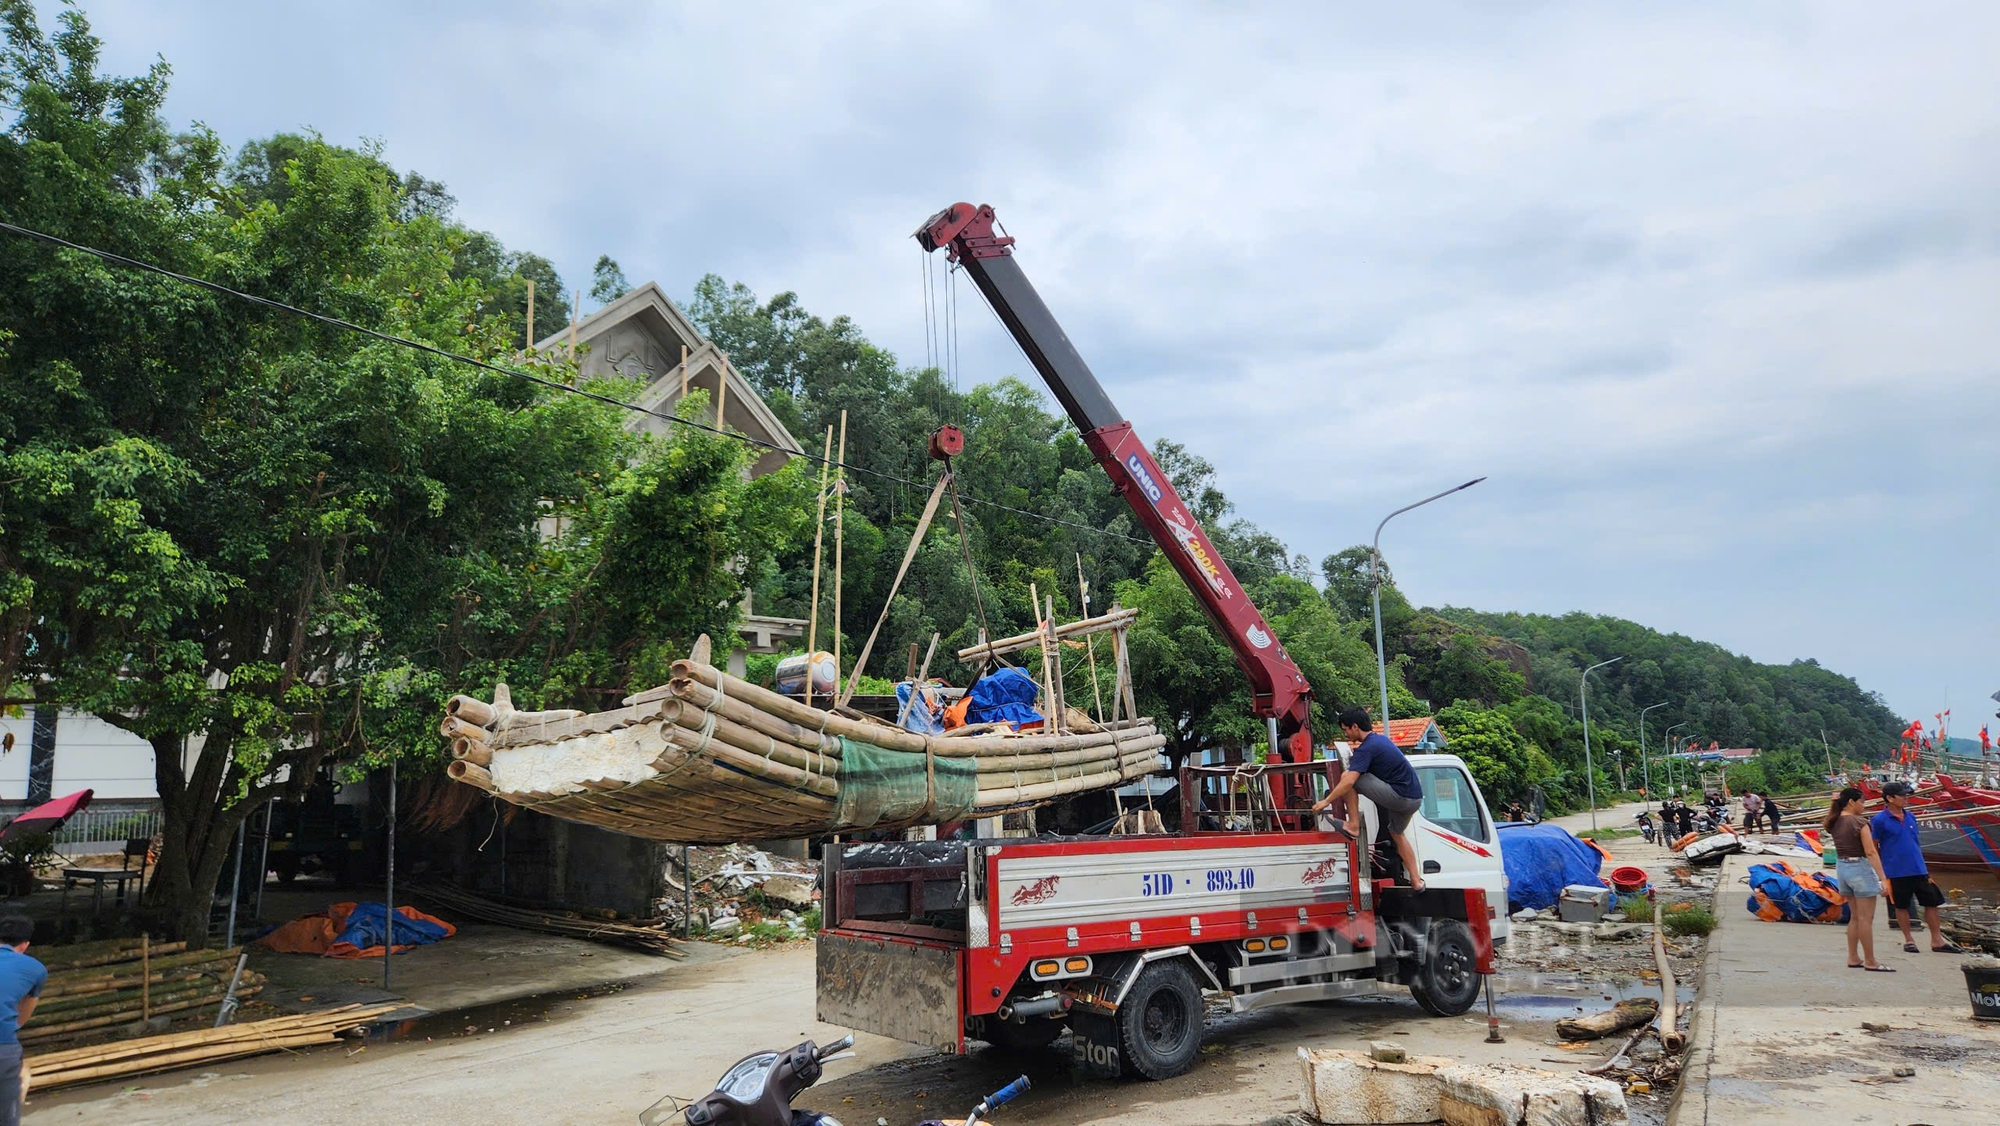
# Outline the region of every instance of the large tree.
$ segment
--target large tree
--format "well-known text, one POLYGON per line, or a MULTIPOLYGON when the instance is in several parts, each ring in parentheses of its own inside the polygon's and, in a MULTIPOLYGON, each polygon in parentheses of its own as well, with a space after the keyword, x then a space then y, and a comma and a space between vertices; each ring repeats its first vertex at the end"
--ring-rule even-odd
MULTIPOLYGON (((166 826, 155 887, 176 931, 197 943, 237 824, 269 795, 302 789, 328 757, 363 766, 401 755, 436 756, 439 704, 449 692, 509 678, 526 706, 603 705, 638 680, 651 685, 696 633, 732 629, 740 590, 790 540, 806 507, 796 470, 749 482, 741 444, 681 427, 659 442, 628 435, 615 408, 41 242, 0 239, 0 678, 10 701, 91 711, 151 743, 166 826)), ((443 188, 312 136, 266 145, 232 177, 212 135, 171 136, 159 120, 165 66, 137 80, 97 74, 97 44, 80 12, 64 11, 59 33, 44 38, 26 0, 8 0, 0 88, 13 126, 0 141, 0 218, 457 352, 503 357, 519 347, 519 329, 479 271, 464 268, 479 237, 450 222, 443 188)))

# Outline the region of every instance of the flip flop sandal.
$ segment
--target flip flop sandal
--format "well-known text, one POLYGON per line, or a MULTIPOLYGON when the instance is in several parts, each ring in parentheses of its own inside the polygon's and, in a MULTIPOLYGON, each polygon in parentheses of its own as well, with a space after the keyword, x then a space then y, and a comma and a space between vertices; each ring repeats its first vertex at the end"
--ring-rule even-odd
POLYGON ((1913 954, 1920 953, 1919 948, 1913 943, 1909 943, 1904 946, 1904 952, 1913 954))
POLYGON ((1897 971, 1893 968, 1885 966, 1867 967, 1862 967, 1869 972, 1884 972, 1893 973, 1897 971))
POLYGON ((1866 968, 1863 964, 1857 963, 1847 963, 1848 968, 1862 969, 1866 968))
POLYGON ((1954 943, 1949 943, 1940 947, 1933 947, 1931 951, 1935 953, 1952 954, 1963 954, 1965 951, 1954 943))

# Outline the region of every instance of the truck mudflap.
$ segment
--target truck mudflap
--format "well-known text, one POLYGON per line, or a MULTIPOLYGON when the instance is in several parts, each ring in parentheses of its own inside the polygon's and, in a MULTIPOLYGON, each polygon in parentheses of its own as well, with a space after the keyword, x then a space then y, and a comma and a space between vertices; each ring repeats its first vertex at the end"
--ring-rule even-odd
POLYGON ((1484 889, 1428 889, 1419 892, 1404 888, 1390 887, 1380 891, 1377 900, 1377 913, 1386 920, 1407 919, 1457 919, 1465 922, 1472 936, 1476 953, 1476 970, 1483 975, 1492 975, 1497 968, 1488 907, 1484 889))
POLYGON ((824 1023, 931 1047, 944 1054, 959 1055, 964 1053, 964 1037, 962 952, 955 946, 896 937, 824 931, 816 939, 817 1018, 824 1023))

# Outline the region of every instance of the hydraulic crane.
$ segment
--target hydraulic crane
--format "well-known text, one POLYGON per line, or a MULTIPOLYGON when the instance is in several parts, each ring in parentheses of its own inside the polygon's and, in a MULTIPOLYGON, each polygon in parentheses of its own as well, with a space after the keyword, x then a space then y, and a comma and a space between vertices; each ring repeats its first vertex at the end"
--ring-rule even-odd
POLYGON ((1013 239, 998 229, 993 207, 960 202, 933 215, 914 234, 927 253, 941 248, 974 282, 1076 426, 1085 443, 1147 531, 1160 546, 1223 637, 1251 686, 1253 711, 1266 721, 1275 758, 1299 764, 1313 759, 1310 726, 1311 686, 1135 431, 1114 405, 1012 256, 1013 239))

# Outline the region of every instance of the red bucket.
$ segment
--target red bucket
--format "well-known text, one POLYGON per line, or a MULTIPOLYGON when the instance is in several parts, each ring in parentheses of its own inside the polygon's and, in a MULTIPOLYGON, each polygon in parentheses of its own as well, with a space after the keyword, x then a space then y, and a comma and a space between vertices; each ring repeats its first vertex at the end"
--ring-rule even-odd
POLYGON ((1611 872, 1609 878, 1610 884, 1620 895, 1641 892, 1650 881, 1644 869, 1631 866, 1620 866, 1611 872))

